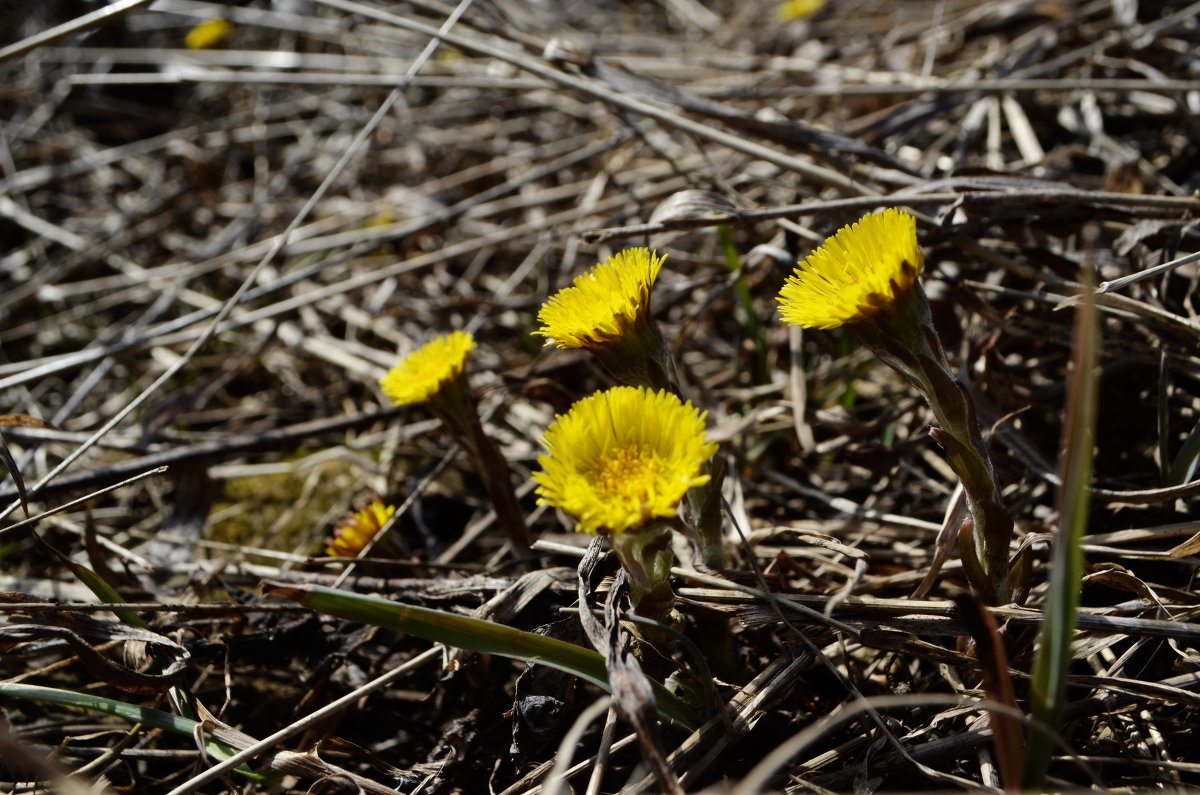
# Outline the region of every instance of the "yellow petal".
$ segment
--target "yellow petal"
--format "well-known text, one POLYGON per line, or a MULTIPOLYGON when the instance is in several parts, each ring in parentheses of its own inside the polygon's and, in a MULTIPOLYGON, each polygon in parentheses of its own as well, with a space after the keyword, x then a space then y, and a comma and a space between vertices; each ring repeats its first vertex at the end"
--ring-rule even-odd
POLYGON ((548 452, 538 457, 543 471, 534 474, 540 502, 561 509, 578 520, 578 531, 619 533, 639 527, 651 519, 674 516, 679 503, 689 488, 708 482, 702 466, 719 447, 705 438, 705 415, 667 391, 652 392, 640 387, 617 387, 580 400, 546 431, 543 442, 548 452))
POLYGON ((896 303, 913 287, 924 264, 924 258, 917 241, 915 219, 907 212, 893 208, 867 215, 855 223, 844 227, 811 254, 787 280, 779 295, 780 310, 785 322, 805 327, 829 329, 870 319, 896 303))
POLYGON ((448 382, 458 377, 463 371, 477 343, 471 335, 461 331, 456 331, 446 335, 439 336, 407 356, 380 381, 381 388, 394 405, 402 405, 424 402, 434 395, 448 382))

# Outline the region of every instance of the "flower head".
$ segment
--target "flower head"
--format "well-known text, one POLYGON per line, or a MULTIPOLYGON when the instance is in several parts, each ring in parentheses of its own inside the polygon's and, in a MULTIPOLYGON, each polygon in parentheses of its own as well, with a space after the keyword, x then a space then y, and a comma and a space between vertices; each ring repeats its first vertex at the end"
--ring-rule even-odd
POLYGON ((651 290, 665 257, 658 257, 646 247, 623 250, 574 280, 573 285, 560 291, 543 305, 538 317, 543 327, 534 333, 542 336, 559 348, 593 348, 638 334, 639 327, 651 322, 650 300, 651 290))
POLYGON ((446 335, 439 336, 410 354, 388 373, 380 382, 382 389, 395 406, 424 402, 434 396, 448 383, 461 375, 476 345, 474 338, 470 334, 460 331, 456 331, 446 335))
POLYGON ((916 238, 915 219, 907 212, 892 208, 879 213, 868 214, 854 224, 845 226, 810 255, 786 282, 779 295, 781 314, 786 322, 804 327, 830 329, 843 325, 854 325, 872 318, 903 300, 917 282, 924 260, 916 238))
POLYGON ((189 49, 212 49, 218 47, 226 41, 234 30, 234 24, 226 18, 212 18, 201 22, 192 28, 186 35, 184 44, 189 49))
POLYGON ((777 17, 782 22, 788 22, 809 17, 825 6, 825 0, 788 0, 777 5, 777 17))
POLYGON ((538 457, 543 470, 535 474, 540 502, 561 508, 578 519, 578 531, 593 533, 604 531, 616 534, 639 527, 654 518, 674 516, 679 503, 689 488, 707 483, 709 476, 702 473, 703 464, 716 452, 718 445, 705 439, 705 415, 667 391, 652 392, 640 387, 616 387, 580 400, 564 415, 559 415, 546 432, 543 441, 548 452, 538 457))
POLYGON ((364 509, 356 512, 341 520, 334 529, 332 537, 327 541, 327 554, 336 557, 356 557, 367 546, 395 512, 395 506, 385 504, 380 499, 375 499, 364 509))

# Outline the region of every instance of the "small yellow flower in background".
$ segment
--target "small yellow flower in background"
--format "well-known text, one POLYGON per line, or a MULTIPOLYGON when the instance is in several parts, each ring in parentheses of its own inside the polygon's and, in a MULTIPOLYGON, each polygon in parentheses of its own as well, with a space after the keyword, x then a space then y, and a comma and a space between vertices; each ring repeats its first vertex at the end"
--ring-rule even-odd
POLYGON ((380 382, 382 389, 395 406, 425 402, 435 395, 449 382, 459 377, 465 368, 476 343, 472 335, 461 331, 456 331, 437 337, 410 354, 388 373, 380 382))
POLYGON ((547 338, 547 343, 560 348, 593 348, 637 334, 640 327, 651 322, 650 305, 651 289, 666 257, 659 257, 645 247, 623 250, 574 280, 573 285, 560 291, 543 306, 537 317, 543 326, 535 333, 547 338))
POLYGON ((534 474, 541 503, 560 508, 578 520, 577 531, 595 533, 602 531, 617 534, 639 528, 652 519, 672 517, 688 489, 708 482, 709 476, 702 471, 704 463, 713 456, 719 447, 705 438, 705 415, 667 391, 652 392, 640 387, 617 387, 580 400, 547 429, 543 442, 548 452, 538 457, 544 471, 534 474))
POLYGON ((808 17, 824 7, 826 0, 789 0, 780 4, 777 8, 777 17, 782 22, 788 22, 808 17))
POLYGON ((900 303, 912 289, 924 264, 924 258, 917 241, 915 219, 907 212, 892 208, 865 216, 856 223, 845 226, 808 257, 787 281, 779 296, 781 314, 786 322, 809 328, 829 329, 870 320, 893 305, 900 303))
POLYGON ((435 56, 435 61, 440 65, 449 69, 453 69, 459 65, 466 59, 462 51, 449 46, 440 46, 435 56))
POLYGON ((529 542, 525 519, 511 482, 508 463, 482 427, 465 371, 476 343, 472 335, 458 330, 435 338, 407 356, 380 381, 384 394, 397 406, 421 403, 442 422, 443 426, 467 452, 477 473, 484 481, 499 523, 517 554, 527 554, 529 542))
POLYGON ((232 33, 234 26, 232 22, 223 18, 214 18, 202 22, 193 27, 185 36, 185 46, 189 49, 212 49, 218 47, 224 43, 232 33))
POLYGON ((395 506, 385 504, 377 498, 369 504, 365 509, 355 512, 338 523, 333 532, 333 536, 328 541, 327 552, 329 556, 355 558, 374 538, 379 531, 394 514, 396 510, 395 506))

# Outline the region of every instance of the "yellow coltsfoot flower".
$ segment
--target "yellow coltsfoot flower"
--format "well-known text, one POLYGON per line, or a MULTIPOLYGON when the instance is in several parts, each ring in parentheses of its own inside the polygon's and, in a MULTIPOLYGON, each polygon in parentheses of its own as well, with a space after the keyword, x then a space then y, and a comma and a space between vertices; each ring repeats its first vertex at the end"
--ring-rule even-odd
POLYGON ((534 333, 547 338, 547 343, 560 348, 595 348, 636 335, 639 326, 650 322, 651 290, 665 259, 646 248, 635 248, 622 251, 575 279, 572 286, 563 289, 547 301, 537 316, 543 327, 534 333))
POLYGON ((334 557, 355 558, 373 540, 379 531, 395 513, 396 507, 386 504, 376 498, 365 508, 350 515, 339 522, 335 528, 332 536, 327 542, 327 554, 334 557))
POLYGON ((1026 574, 1010 567, 1009 554, 1014 523, 1002 501, 999 487, 970 393, 957 379, 933 327, 929 302, 918 280, 925 260, 917 241, 914 216, 893 208, 869 215, 841 229, 808 257, 786 282, 778 298, 785 322, 811 328, 830 329, 845 325, 882 361, 892 367, 926 398, 938 425, 929 431, 946 452, 949 465, 961 479, 970 512, 959 531, 960 557, 968 580, 987 604, 1004 604, 1021 597, 1029 582, 1026 574))
POLYGON ((871 321, 904 301, 917 283, 917 278, 924 265, 924 258, 917 241, 915 219, 907 212, 891 208, 882 212, 866 215, 856 223, 845 226, 808 257, 787 281, 780 293, 779 300, 782 317, 789 323, 809 328, 829 329, 871 321))
POLYGON ((423 402, 465 450, 486 487, 496 513, 498 522, 509 539, 514 553, 525 554, 528 550, 528 533, 523 514, 511 483, 508 463, 482 427, 465 372, 476 343, 472 335, 458 330, 435 338, 407 356, 380 381, 384 394, 397 406, 423 402))
MULTIPOLYGON (((549 299, 539 313, 540 328, 536 333, 558 348, 586 348, 620 384, 680 395, 682 391, 676 368, 668 346, 652 315, 651 296, 653 286, 666 258, 647 248, 635 248, 622 251, 599 264, 549 299)), ((719 501, 710 498, 720 490, 724 471, 705 463, 701 488, 687 495, 692 508, 690 532, 697 542, 707 565, 718 569, 724 565, 719 501)))
POLYGON ((631 602, 639 614, 660 621, 670 614, 674 599, 669 580, 672 563, 671 527, 680 503, 689 489, 710 482, 704 466, 718 449, 705 435, 705 415, 671 392, 624 386, 596 393, 575 403, 566 415, 559 415, 543 436, 547 453, 538 457, 543 471, 534 474, 540 503, 559 508, 576 518, 578 532, 604 533, 629 577, 631 602))
POLYGON ((623 250, 574 280, 572 285, 560 291, 544 304, 539 313, 540 330, 533 332, 559 348, 583 348, 589 350, 620 383, 678 391, 673 365, 664 339, 653 319, 651 308, 651 290, 665 258, 645 248, 623 250))
POLYGON ((811 16, 825 6, 827 0, 788 0, 779 4, 776 11, 778 19, 782 22, 789 22, 811 16))
POLYGON ((473 336, 460 330, 435 338, 407 356, 379 382, 384 392, 396 406, 428 401, 447 385, 461 376, 476 345, 473 336))
POLYGON ((702 465, 714 455, 718 446, 705 438, 705 414, 668 391, 652 392, 640 387, 616 387, 580 400, 564 415, 559 415, 546 432, 543 442, 548 452, 538 457, 543 471, 534 474, 540 502, 559 508, 576 518, 578 532, 619 534, 638 529, 652 520, 672 517, 688 489, 709 482, 702 465))
POLYGON ((220 46, 225 43, 234 30, 234 25, 230 20, 223 18, 212 18, 199 23, 188 32, 185 37, 185 47, 189 49, 212 49, 220 46))

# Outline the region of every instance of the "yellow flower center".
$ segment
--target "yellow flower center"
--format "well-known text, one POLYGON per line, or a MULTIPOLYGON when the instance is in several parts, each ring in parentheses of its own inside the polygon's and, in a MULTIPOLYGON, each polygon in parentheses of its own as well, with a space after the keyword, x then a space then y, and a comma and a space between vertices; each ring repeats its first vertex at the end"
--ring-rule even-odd
POLYGON ((628 445, 608 451, 597 463, 596 486, 599 491, 613 499, 638 504, 646 502, 655 490, 655 485, 663 472, 661 459, 652 452, 638 445, 628 445))

